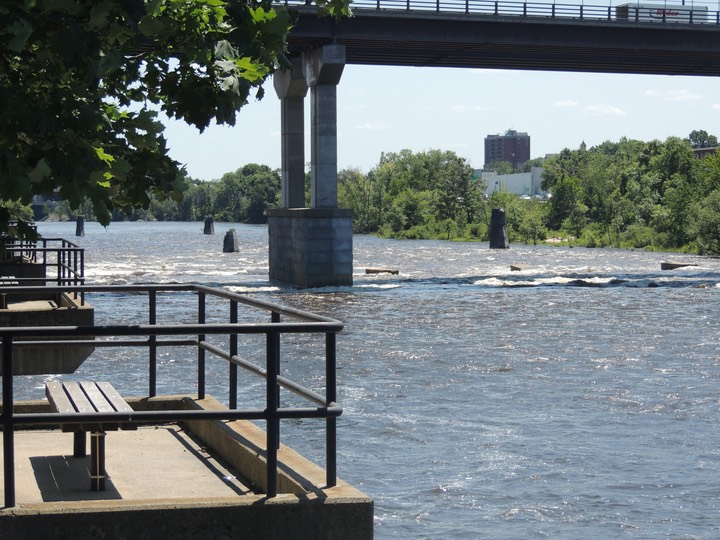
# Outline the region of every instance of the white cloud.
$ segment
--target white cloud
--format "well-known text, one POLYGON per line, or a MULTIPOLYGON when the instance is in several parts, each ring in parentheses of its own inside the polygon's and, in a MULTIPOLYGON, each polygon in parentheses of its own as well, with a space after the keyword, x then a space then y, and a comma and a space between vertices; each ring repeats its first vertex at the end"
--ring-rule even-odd
POLYGON ((667 101, 677 102, 678 101, 688 101, 699 100, 703 99, 701 95, 689 92, 688 90, 676 90, 672 91, 668 91, 664 99, 667 101))
POLYGON ((656 90, 648 89, 650 90, 646 90, 645 95, 649 97, 661 98, 665 101, 673 102, 688 101, 702 100, 703 96, 699 94, 691 92, 685 89, 677 90, 668 90, 664 92, 660 92, 656 90))
POLYGON ((598 104, 594 105, 590 105, 583 108, 583 114, 589 116, 625 116, 626 112, 619 108, 611 105, 605 104, 598 104))
POLYGON ((720 103, 716 103, 711 106, 711 110, 720 110, 720 103))
POLYGON ((574 107, 578 106, 578 102, 571 100, 567 99, 569 100, 563 100, 557 101, 551 106, 558 108, 567 108, 574 107))

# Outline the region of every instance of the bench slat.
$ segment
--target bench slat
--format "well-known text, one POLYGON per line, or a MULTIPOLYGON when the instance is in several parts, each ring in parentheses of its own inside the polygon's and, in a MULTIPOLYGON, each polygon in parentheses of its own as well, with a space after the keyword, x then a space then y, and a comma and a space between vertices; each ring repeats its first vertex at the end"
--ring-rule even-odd
POLYGON ((59 413, 66 414, 77 412, 70 401, 61 383, 57 381, 50 381, 46 383, 46 395, 52 407, 59 413))
POLYGON ((106 398, 94 382, 86 381, 81 381, 79 384, 82 390, 87 397, 92 407, 98 412, 114 412, 115 410, 110 402, 106 398))
POLYGON ((122 397, 109 382, 97 382, 96 385, 115 410, 119 412, 133 412, 132 408, 122 397))
POLYGON ((96 412, 94 408, 78 383, 74 381, 69 381, 64 383, 64 386, 74 407, 77 412, 87 413, 96 412))

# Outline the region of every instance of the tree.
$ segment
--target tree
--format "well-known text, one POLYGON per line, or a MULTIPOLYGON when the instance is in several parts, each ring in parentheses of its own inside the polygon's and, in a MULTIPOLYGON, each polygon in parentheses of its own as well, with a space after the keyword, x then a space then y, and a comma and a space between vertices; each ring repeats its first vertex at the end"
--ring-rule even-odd
POLYGON ((359 169, 345 169, 338 172, 338 201, 340 207, 353 209, 353 229, 355 233, 365 234, 377 231, 379 225, 376 218, 377 214, 373 204, 373 184, 368 176, 363 174, 359 169))
POLYGON ((712 148, 718 146, 718 140, 716 136, 708 134, 705 130, 693 130, 689 135, 687 140, 689 141, 693 149, 702 148, 712 148))
POLYGON ((709 253, 716 254, 720 253, 720 190, 715 190, 704 199, 695 205, 693 209, 691 225, 689 229, 701 253, 709 253))
POLYGON ((546 236, 547 230, 544 224, 545 218, 546 204, 536 199, 528 200, 521 217, 519 227, 519 231, 523 238, 523 241, 527 243, 531 238, 534 245, 537 245, 537 240, 546 236))
MULTIPOLYGON (((288 9, 249 0, 131 0, 5 0, 0 7, 0 199, 28 204, 34 194, 48 195, 57 189, 61 198, 77 209, 86 198, 91 201, 97 220, 106 225, 114 211, 148 206, 152 197, 180 199, 184 190, 180 164, 169 158, 158 111, 203 130, 212 122, 234 125, 237 111, 252 97, 263 98, 263 82, 279 66, 288 64, 282 53, 294 17, 288 9)), ((348 0, 316 0, 317 4, 336 17, 349 12, 348 0)), ((0 229, 12 215, 7 207, 0 209, 0 229)))
POLYGON ((489 163, 485 165, 484 170, 489 171, 494 171, 501 175, 513 173, 513 168, 512 163, 505 161, 495 161, 489 163))

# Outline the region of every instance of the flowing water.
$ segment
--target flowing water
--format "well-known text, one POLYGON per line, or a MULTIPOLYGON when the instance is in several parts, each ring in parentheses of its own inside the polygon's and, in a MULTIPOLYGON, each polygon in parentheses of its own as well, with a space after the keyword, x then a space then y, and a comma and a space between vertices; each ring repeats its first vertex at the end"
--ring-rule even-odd
MULTIPOLYGON (((338 338, 339 400, 345 411, 339 422, 339 474, 375 499, 375 538, 469 539, 474 538, 717 538, 720 534, 720 259, 629 251, 514 245, 508 250, 489 250, 487 243, 454 243, 439 241, 394 241, 356 235, 354 242, 355 286, 306 290, 271 285, 267 278, 267 232, 264 226, 233 225, 240 239, 240 253, 222 254, 222 237, 231 224, 215 224, 216 235, 202 235, 202 223, 113 223, 107 230, 89 222, 84 237, 74 238, 74 223, 41 223, 40 233, 74 240, 86 249, 86 275, 92 283, 199 282, 337 318, 347 325, 338 338), (697 265, 671 271, 660 271, 661 261, 678 260, 697 265), (366 267, 397 268, 400 275, 365 275, 366 267), (528 265, 521 271, 510 271, 510 264, 528 265)), ((139 313, 132 300, 101 297, 91 300, 99 311, 111 305, 116 317, 132 320, 139 313)), ((322 464, 322 439, 296 439, 288 443, 322 464)), ((31 393, 41 386, 42 377, 31 377, 23 384, 31 393)), ((80 370, 104 369, 89 360, 80 370)), ((141 373, 117 376, 143 378, 141 373)), ((119 380, 120 387, 135 380, 119 380)))

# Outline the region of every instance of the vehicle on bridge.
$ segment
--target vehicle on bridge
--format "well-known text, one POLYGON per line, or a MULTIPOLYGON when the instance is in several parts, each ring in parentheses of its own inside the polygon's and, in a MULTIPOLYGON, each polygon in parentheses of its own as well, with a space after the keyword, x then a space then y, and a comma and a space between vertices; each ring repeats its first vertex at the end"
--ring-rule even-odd
POLYGON ((708 22, 708 8, 705 6, 671 6, 667 4, 650 4, 630 3, 616 6, 616 19, 641 22, 681 23, 688 24, 697 23, 699 24, 708 22))

